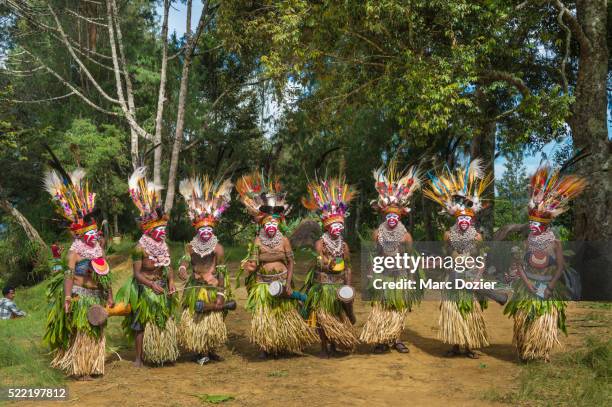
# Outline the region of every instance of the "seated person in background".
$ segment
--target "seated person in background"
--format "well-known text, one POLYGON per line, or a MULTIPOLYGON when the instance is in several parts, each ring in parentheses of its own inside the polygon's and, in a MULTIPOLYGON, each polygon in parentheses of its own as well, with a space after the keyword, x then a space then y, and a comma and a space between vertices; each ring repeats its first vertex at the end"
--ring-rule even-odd
POLYGON ((19 309, 13 301, 15 296, 15 288, 10 286, 5 286, 2 291, 4 298, 0 299, 0 320, 6 320, 26 316, 25 312, 19 309))

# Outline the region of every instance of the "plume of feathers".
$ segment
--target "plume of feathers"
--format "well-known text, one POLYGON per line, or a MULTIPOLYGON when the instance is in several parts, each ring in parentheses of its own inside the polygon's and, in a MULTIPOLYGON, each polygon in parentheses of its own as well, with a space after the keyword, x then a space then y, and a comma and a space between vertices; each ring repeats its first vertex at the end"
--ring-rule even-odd
POLYGON ((530 197, 528 204, 528 210, 530 215, 540 218, 549 219, 555 218, 569 209, 569 202, 583 192, 587 185, 587 182, 585 178, 575 175, 562 173, 570 166, 565 166, 554 170, 548 162, 542 163, 531 177, 529 185, 530 197))
POLYGON ((73 224, 82 224, 90 214, 94 213, 96 194, 90 190, 89 183, 84 180, 86 173, 82 168, 78 168, 69 173, 62 169, 62 172, 55 169, 48 170, 45 174, 43 181, 45 189, 51 196, 57 213, 73 224))
POLYGON ((486 206, 481 198, 486 189, 493 182, 493 173, 485 173, 483 162, 479 157, 470 161, 464 166, 458 166, 454 172, 450 170, 447 165, 440 173, 428 172, 429 183, 428 187, 424 191, 424 195, 440 205, 451 215, 469 207, 475 214, 486 206))
POLYGON ((282 208, 282 215, 286 215, 290 208, 286 201, 286 195, 282 190, 282 185, 278 177, 270 176, 266 177, 262 169, 261 173, 256 171, 239 178, 236 184, 236 189, 240 197, 240 200, 247 210, 249 214, 257 219, 264 215, 262 208, 282 208))
POLYGON ((231 200, 231 192, 233 185, 230 179, 220 180, 214 180, 206 176, 202 177, 198 176, 182 180, 179 185, 179 191, 186 201, 188 209, 188 214, 192 222, 195 223, 199 220, 207 218, 212 218, 217 222, 228 207, 231 200))
POLYGON ((155 217, 157 212, 161 211, 161 192, 163 186, 155 184, 146 179, 147 168, 143 166, 142 167, 136 168, 128 180, 129 193, 132 200, 139 211, 141 218, 155 217))
POLYGON ((378 193, 378 198, 370 202, 374 209, 384 212, 386 208, 392 207, 396 207, 407 213, 410 211, 410 200, 413 194, 421 187, 421 183, 419 171, 416 167, 412 167, 401 170, 398 169, 398 161, 395 156, 389 163, 386 169, 383 167, 373 170, 373 174, 375 181, 375 188, 378 193))
POLYGON ((308 184, 308 189, 309 197, 302 197, 302 203, 305 208, 314 211, 318 211, 323 221, 333 216, 339 216, 343 217, 348 216, 349 204, 352 199, 357 195, 357 191, 351 186, 347 184, 344 177, 326 179, 314 181, 308 184))

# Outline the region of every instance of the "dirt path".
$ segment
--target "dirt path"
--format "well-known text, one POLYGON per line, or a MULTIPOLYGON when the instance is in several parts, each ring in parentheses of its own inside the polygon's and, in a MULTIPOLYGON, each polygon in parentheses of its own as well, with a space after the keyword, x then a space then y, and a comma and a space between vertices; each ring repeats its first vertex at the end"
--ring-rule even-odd
MULTIPOLYGON (((70 405, 104 406, 115 405, 138 406, 203 406, 197 395, 205 394, 222 394, 234 396, 234 400, 224 403, 229 406, 254 406, 267 404, 271 406, 384 405, 475 406, 493 404, 482 399, 487 389, 496 388, 502 392, 511 387, 520 368, 512 346, 512 321, 502 315, 502 307, 492 303, 484 313, 490 336, 491 346, 482 350, 480 359, 446 358, 442 356, 449 347, 436 340, 438 313, 438 301, 428 300, 409 315, 403 338, 411 349, 409 354, 392 353, 381 355, 371 355, 367 347, 361 346, 354 355, 330 359, 322 359, 316 356, 319 347, 308 348, 306 355, 274 360, 261 361, 257 358, 258 350, 248 340, 250 316, 242 307, 229 315, 227 321, 230 334, 229 345, 220 352, 226 361, 200 366, 190 361, 190 355, 185 355, 174 365, 155 368, 137 369, 131 366, 132 351, 121 352, 122 362, 114 355, 108 360, 105 377, 92 382, 69 382, 70 405)), ((355 308, 358 321, 356 329, 360 330, 369 313, 369 304, 357 300, 355 308)), ((583 335, 582 329, 570 329, 570 336, 563 340, 567 343, 577 343, 583 335)), ((585 311, 572 305, 569 311, 569 325, 585 311)), ((246 291, 242 287, 236 293, 239 304, 245 304, 246 291)), ((55 405, 51 403, 37 402, 32 406, 55 405)), ((22 406, 30 405, 21 401, 22 406)))

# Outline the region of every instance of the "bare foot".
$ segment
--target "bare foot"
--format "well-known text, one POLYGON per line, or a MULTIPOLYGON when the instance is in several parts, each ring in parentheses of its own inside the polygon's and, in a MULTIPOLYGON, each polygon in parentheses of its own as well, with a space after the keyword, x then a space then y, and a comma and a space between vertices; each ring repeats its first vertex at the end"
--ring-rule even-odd
POLYGON ((92 381, 93 379, 93 377, 89 375, 85 375, 77 377, 76 376, 76 380, 79 381, 92 381))
POLYGON ((343 351, 336 349, 336 345, 332 343, 330 347, 329 346, 330 353, 334 356, 345 356, 349 354, 348 352, 343 351))
POLYGON ((454 345, 450 350, 445 353, 445 356, 448 357, 452 357, 460 355, 461 353, 458 345, 454 345))
POLYGON ((265 351, 261 351, 259 355, 258 356, 259 359, 264 360, 268 359, 270 355, 265 351))
POLYGON ((478 359, 479 357, 479 355, 473 351, 468 348, 467 347, 465 354, 468 358, 474 359, 478 359))
POLYGON ((137 359, 133 362, 133 366, 137 368, 142 368, 144 366, 142 361, 141 359, 137 359))
POLYGON ((380 354, 387 353, 389 350, 389 346, 385 344, 378 344, 374 347, 373 352, 375 354, 380 354))
POLYGON ((221 356, 214 352, 210 352, 209 351, 208 356, 211 361, 215 361, 219 362, 225 360, 221 356))
POLYGON ((404 343, 400 341, 396 341, 393 346, 399 353, 409 353, 409 349, 408 348, 404 343))

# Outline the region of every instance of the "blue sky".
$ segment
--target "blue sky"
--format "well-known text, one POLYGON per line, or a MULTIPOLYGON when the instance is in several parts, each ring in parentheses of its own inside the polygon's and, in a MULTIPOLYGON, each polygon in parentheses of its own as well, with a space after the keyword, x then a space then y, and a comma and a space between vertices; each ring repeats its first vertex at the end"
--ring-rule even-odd
MULTIPOLYGON (((171 5, 169 13, 169 31, 170 35, 174 31, 179 38, 185 33, 186 17, 186 4, 176 2, 171 5)), ((192 23, 192 30, 195 30, 202 10, 203 5, 201 1, 196 0, 192 2, 192 13, 191 17, 192 23)), ((160 21, 163 14, 163 6, 158 6, 157 10, 160 21)))
MULTIPOLYGON (((175 3, 170 7, 169 20, 169 32, 172 33, 174 31, 179 38, 185 33, 186 4, 175 3)), ((534 171, 540 162, 542 156, 541 152, 544 152, 548 157, 552 157, 556 149, 560 148, 562 144, 558 142, 552 142, 545 145, 540 152, 532 155, 526 155, 524 161, 528 174, 534 171)), ((192 29, 195 29, 203 6, 201 1, 195 0, 192 6, 192 29)), ((504 166, 506 161, 505 157, 501 156, 495 161, 495 174, 496 178, 501 177, 504 171, 504 166)), ((610 111, 612 104, 610 102, 608 110, 608 134, 612 136, 612 123, 610 111)), ((158 14, 161 19, 163 12, 163 8, 158 5, 158 14)))

